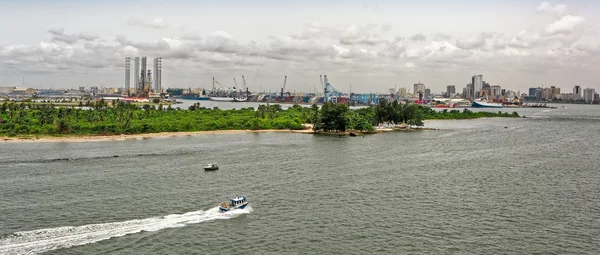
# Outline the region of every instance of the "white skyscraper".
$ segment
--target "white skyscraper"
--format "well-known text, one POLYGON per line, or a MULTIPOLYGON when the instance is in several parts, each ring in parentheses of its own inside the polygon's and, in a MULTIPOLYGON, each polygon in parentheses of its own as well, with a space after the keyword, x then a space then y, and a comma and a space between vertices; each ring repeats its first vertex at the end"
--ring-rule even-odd
POLYGON ((481 74, 477 75, 472 76, 473 92, 474 98, 478 98, 481 90, 483 89, 483 78, 481 74))
POLYGON ((137 91, 139 87, 140 81, 139 82, 140 74, 140 59, 139 57, 135 57, 134 62, 134 89, 135 89, 137 93, 137 91))
POLYGON ((587 88, 583 90, 583 98, 587 104, 594 101, 595 89, 591 88, 587 88))
POLYGON ((131 73, 130 66, 130 57, 126 57, 125 60, 125 89, 127 92, 127 93, 129 92, 131 77, 130 78, 131 73))

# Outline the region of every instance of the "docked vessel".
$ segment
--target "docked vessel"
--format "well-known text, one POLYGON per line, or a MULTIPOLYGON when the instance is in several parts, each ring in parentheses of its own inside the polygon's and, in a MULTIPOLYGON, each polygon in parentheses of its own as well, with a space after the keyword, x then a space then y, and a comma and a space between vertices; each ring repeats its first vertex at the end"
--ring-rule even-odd
POLYGON ((244 209, 248 204, 249 203, 246 197, 244 196, 239 197, 239 196, 234 197, 236 198, 229 198, 230 202, 229 203, 223 202, 220 204, 219 209, 220 212, 224 212, 231 211, 237 209, 244 209))
POLYGON ((209 100, 209 97, 205 95, 191 94, 184 94, 183 96, 182 94, 182 99, 191 100, 209 100))
POLYGON ((474 100, 472 103, 471 107, 476 108, 501 108, 504 106, 500 103, 497 103, 489 102, 485 100, 474 100))
MULTIPOLYGON (((209 100, 215 101, 234 102, 243 102, 248 100, 247 96, 244 96, 242 91, 240 90, 238 91, 235 86, 232 89, 231 87, 225 88, 225 86, 222 86, 218 81, 214 80, 214 76, 213 79, 213 89, 208 95, 209 100), (217 83, 221 88, 217 89, 214 84, 217 83)), ((234 81, 235 83, 235 78, 234 81)))
POLYGON ((219 169, 218 165, 215 163, 211 163, 207 164, 204 168, 204 170, 208 171, 217 170, 219 169))

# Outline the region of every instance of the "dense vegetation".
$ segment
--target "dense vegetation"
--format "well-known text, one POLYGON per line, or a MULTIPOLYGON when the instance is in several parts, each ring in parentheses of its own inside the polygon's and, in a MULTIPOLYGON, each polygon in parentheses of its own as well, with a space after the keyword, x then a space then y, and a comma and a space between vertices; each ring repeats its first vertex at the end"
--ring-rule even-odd
POLYGON ((138 106, 131 104, 119 102, 108 103, 101 100, 95 103, 91 103, 89 109, 73 107, 57 107, 51 104, 10 103, 4 102, 0 109, 0 136, 33 135, 66 135, 129 134, 188 131, 237 130, 284 129, 303 130, 305 123, 312 123, 315 131, 333 132, 356 131, 373 131, 375 126, 385 123, 394 124, 405 123, 412 126, 423 126, 423 119, 454 119, 488 117, 518 117, 517 114, 478 112, 452 110, 439 112, 419 105, 383 101, 376 106, 357 109, 351 109, 345 104, 326 103, 320 108, 315 105, 309 108, 296 105, 284 111, 280 105, 260 105, 258 109, 248 108, 225 110, 204 108, 198 103, 191 106, 186 111, 178 108, 148 105, 138 106))

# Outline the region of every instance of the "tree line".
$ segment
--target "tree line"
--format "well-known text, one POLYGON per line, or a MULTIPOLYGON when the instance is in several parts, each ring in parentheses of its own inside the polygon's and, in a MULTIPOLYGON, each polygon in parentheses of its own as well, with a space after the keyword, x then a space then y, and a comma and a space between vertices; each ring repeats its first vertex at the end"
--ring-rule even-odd
POLYGON ((405 123, 412 126, 422 126, 425 119, 496 117, 515 117, 519 114, 497 113, 475 113, 467 110, 461 111, 456 110, 439 112, 424 106, 408 103, 382 101, 377 105, 351 110, 347 104, 325 103, 321 106, 304 107, 297 105, 284 110, 279 104, 261 105, 256 109, 251 107, 238 109, 224 110, 217 108, 206 108, 197 103, 185 110, 168 106, 147 104, 142 106, 116 101, 110 103, 103 100, 87 103, 88 107, 66 107, 49 104, 40 104, 5 102, 0 106, 0 136, 37 135, 68 135, 129 134, 192 131, 236 130, 286 129, 296 130, 305 129, 304 124, 313 124, 314 131, 331 132, 360 131, 373 131, 375 126, 386 123, 393 124, 405 123))

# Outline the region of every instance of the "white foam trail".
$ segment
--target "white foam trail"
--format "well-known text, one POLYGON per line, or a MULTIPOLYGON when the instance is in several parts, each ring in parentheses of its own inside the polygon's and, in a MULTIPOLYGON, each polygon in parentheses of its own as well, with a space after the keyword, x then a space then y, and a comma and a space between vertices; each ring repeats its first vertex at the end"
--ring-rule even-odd
POLYGON ((93 243, 111 238, 144 231, 157 231, 163 229, 180 227, 212 220, 223 219, 229 219, 244 214, 250 213, 253 209, 249 206, 245 209, 238 209, 230 212, 220 213, 217 206, 206 211, 197 211, 180 214, 174 214, 166 216, 120 222, 94 224, 79 226, 66 226, 62 227, 19 232, 6 236, 0 238, 0 254, 35 254, 57 249, 93 243))

